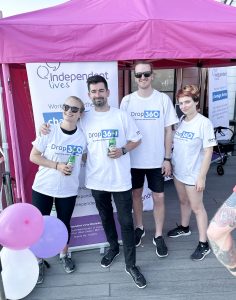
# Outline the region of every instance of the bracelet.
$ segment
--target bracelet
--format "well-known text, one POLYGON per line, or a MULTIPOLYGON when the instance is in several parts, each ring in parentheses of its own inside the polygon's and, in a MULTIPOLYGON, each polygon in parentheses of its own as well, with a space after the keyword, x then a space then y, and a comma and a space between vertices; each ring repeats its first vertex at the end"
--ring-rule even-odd
POLYGON ((171 158, 168 158, 164 157, 164 161, 168 161, 171 162, 171 158))
POLYGON ((58 163, 59 162, 56 162, 56 166, 55 168, 57 171, 58 163))

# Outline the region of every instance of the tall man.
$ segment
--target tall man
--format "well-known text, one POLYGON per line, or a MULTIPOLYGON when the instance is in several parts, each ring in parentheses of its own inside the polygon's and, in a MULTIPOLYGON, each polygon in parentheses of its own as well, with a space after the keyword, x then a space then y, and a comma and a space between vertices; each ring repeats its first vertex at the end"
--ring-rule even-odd
POLYGON ((136 226, 135 233, 135 242, 137 247, 141 244, 141 240, 145 235, 142 216, 143 208, 142 195, 145 176, 147 177, 148 186, 152 192, 153 202, 153 212, 155 223, 155 235, 153 239, 153 243, 156 247, 156 254, 160 257, 166 257, 168 254, 168 250, 162 235, 165 214, 164 195, 164 176, 171 176, 171 159, 172 137, 172 125, 178 122, 178 119, 172 103, 170 99, 167 95, 152 88, 153 74, 152 65, 144 61, 136 63, 134 73, 135 81, 138 86, 138 91, 124 97, 121 103, 120 109, 127 111, 135 121, 142 135, 142 144, 131 152, 131 166, 133 197, 133 207, 136 226))
POLYGON ((110 248, 101 261, 101 267, 109 267, 112 263, 114 259, 119 253, 118 237, 114 220, 111 196, 113 196, 121 229, 126 267, 126 271, 133 279, 136 285, 140 288, 146 287, 146 281, 144 277, 136 266, 136 252, 134 236, 134 231, 132 215, 132 196, 131 187, 130 160, 129 152, 138 146, 141 141, 141 134, 133 121, 126 112, 110 107, 108 104, 109 91, 107 83, 104 77, 98 75, 87 78, 88 94, 94 105, 94 109, 84 115, 81 125, 87 140, 87 148, 88 152, 86 170, 85 184, 87 188, 91 189, 103 226, 110 248), (112 135, 116 140, 116 146, 109 150, 109 139, 112 135))

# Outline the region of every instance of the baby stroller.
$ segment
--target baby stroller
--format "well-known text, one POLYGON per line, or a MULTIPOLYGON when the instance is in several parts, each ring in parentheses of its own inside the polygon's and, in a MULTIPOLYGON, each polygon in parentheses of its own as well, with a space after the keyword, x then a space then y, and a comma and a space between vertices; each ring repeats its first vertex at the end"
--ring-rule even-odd
POLYGON ((221 176, 224 175, 224 170, 223 166, 226 163, 229 156, 234 150, 234 137, 235 135, 232 129, 225 127, 220 126, 215 128, 214 129, 215 137, 217 141, 218 144, 215 146, 213 148, 212 162, 216 162, 218 164, 217 167, 217 174, 221 176), (223 139, 223 137, 225 137, 228 139, 223 139))

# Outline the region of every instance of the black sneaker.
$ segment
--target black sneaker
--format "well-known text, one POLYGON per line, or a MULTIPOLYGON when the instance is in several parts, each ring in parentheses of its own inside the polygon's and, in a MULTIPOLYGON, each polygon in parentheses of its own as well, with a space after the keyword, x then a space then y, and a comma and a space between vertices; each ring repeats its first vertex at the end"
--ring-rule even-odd
POLYGON ((71 258, 69 254, 67 253, 65 256, 60 258, 60 262, 61 262, 66 273, 69 273, 67 274, 74 272, 75 270, 75 265, 71 258))
POLYGON ((191 235, 191 231, 189 230, 189 226, 187 227, 183 227, 182 225, 178 225, 177 223, 177 227, 171 230, 167 233, 168 237, 175 238, 179 237, 180 236, 186 236, 191 235))
POLYGON ((192 255, 191 254, 191 259, 195 261, 202 260, 203 260, 205 256, 209 254, 211 251, 211 250, 208 243, 206 244, 204 244, 200 242, 199 243, 196 249, 192 255))
POLYGON ((168 250, 164 240, 162 236, 160 236, 156 238, 154 236, 153 241, 153 243, 156 247, 156 252, 157 256, 161 257, 165 257, 168 256, 168 250))
POLYGON ((146 286, 146 280, 145 278, 138 268, 139 267, 134 266, 132 267, 126 267, 126 273, 128 273, 132 278, 134 282, 138 288, 145 288, 146 286))
POLYGON ((141 243, 141 239, 145 236, 145 230, 137 227, 135 230, 135 244, 137 248, 141 243))
POLYGON ((109 249, 108 251, 103 257, 101 261, 101 266, 105 268, 109 267, 111 265, 117 255, 118 257, 119 253, 120 255, 119 248, 117 249, 109 249))

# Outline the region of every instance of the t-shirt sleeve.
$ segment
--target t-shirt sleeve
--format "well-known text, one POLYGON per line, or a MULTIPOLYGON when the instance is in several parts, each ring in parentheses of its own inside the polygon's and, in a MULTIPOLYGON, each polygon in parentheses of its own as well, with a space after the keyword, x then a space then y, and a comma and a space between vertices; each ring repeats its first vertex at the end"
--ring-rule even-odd
POLYGON ((54 127, 51 125, 49 134, 45 135, 41 134, 41 135, 36 137, 36 138, 32 143, 32 144, 39 152, 44 153, 44 152, 46 149, 47 145, 48 145, 51 138, 54 133, 54 127))
POLYGON ((177 116, 176 110, 175 110, 172 102, 168 95, 164 94, 162 94, 164 102, 164 115, 165 125, 163 126, 167 127, 171 125, 175 124, 179 122, 179 120, 177 116))
POLYGON ((203 148, 213 147, 213 146, 217 145, 216 139, 215 137, 214 130, 213 126, 211 122, 208 118, 205 118, 203 124, 202 128, 203 140, 203 148))
POLYGON ((122 111, 122 120, 125 130, 126 137, 127 141, 137 142, 138 141, 142 138, 142 136, 137 126, 136 125, 134 120, 124 111, 122 111))
POLYGON ((128 95, 124 97, 123 98, 120 105, 120 109, 124 111, 127 111, 129 103, 130 97, 130 95, 128 95))

